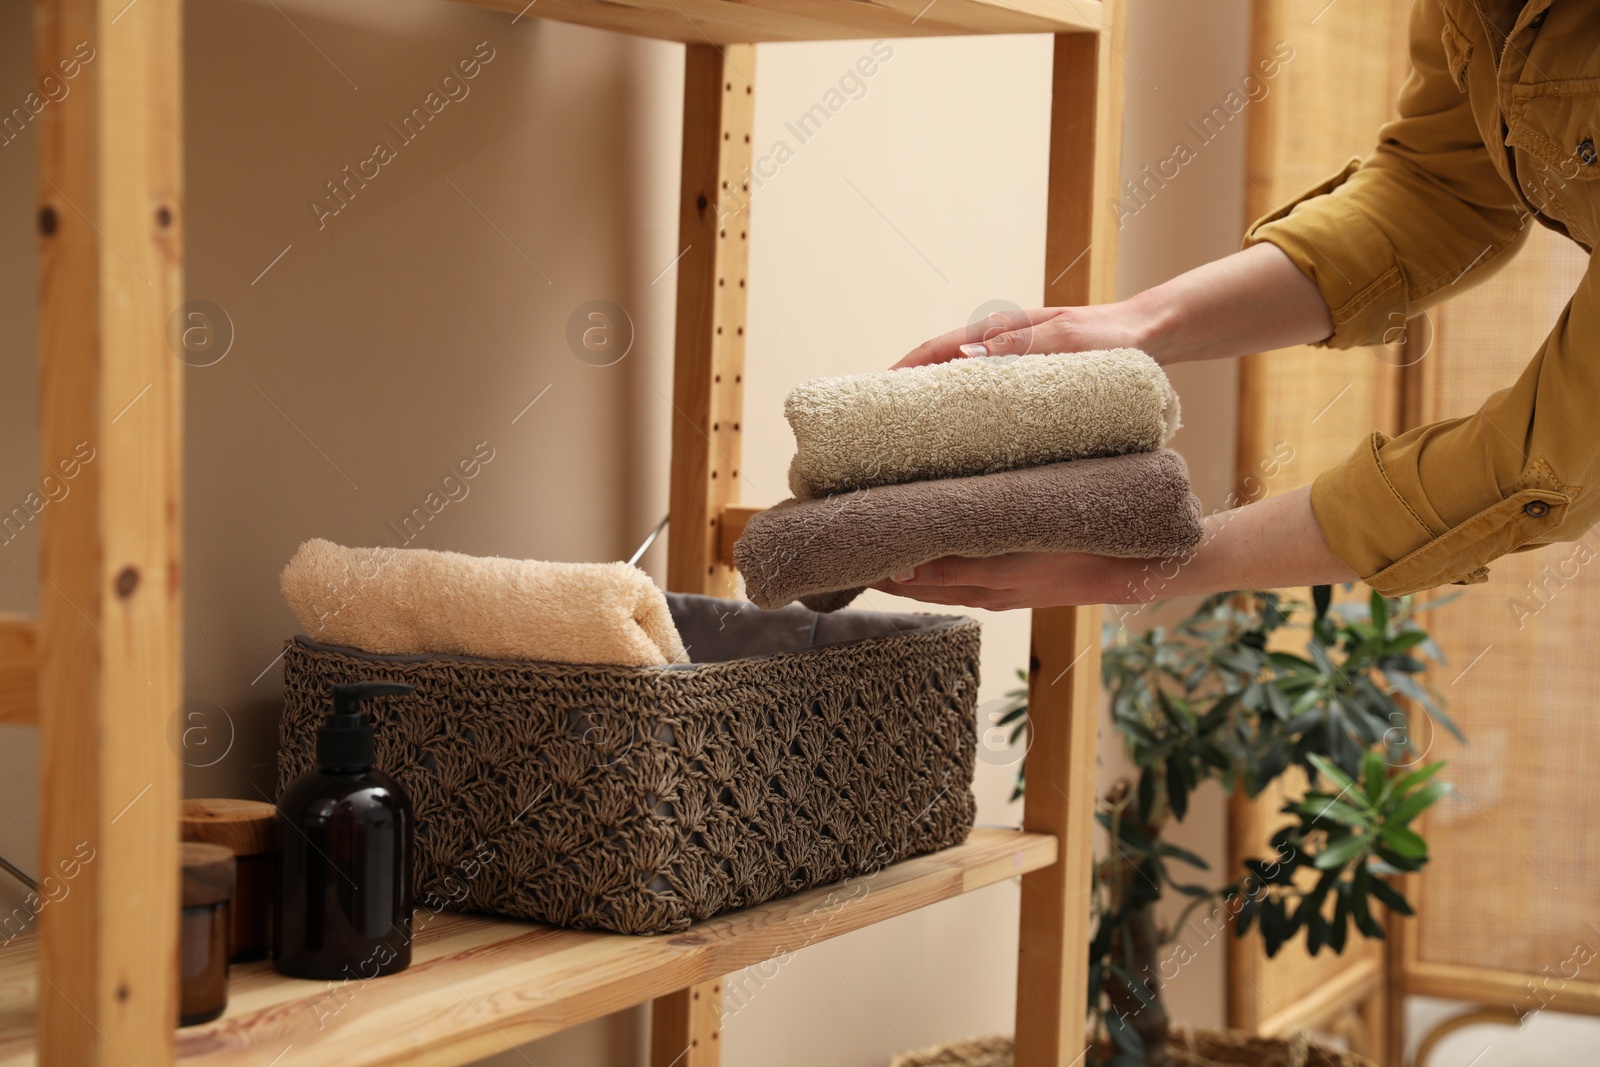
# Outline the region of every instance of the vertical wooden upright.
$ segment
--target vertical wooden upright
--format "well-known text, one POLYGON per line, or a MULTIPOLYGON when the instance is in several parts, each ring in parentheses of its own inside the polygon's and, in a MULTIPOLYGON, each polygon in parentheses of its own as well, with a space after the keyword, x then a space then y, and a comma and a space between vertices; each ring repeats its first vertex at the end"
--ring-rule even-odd
MULTIPOLYGON (((687 45, 682 174, 673 402, 668 583, 670 589, 730 596, 735 592, 736 573, 719 557, 719 528, 723 508, 738 499, 746 313, 755 45, 687 45)), ((694 985, 653 1002, 651 1067, 716 1067, 720 1059, 721 980, 694 985)))
MULTIPOLYGON (((1098 727, 1101 608, 1093 606, 1039 610, 1033 612, 1029 688, 1031 744, 1023 828, 1055 835, 1061 845, 1058 863, 1022 878, 1015 1059, 1016 1067, 1064 1067, 1081 1061, 1086 1044, 1087 971, 1098 727)), ((1111 210, 1120 173, 1123 17, 1121 0, 1105 0, 1102 31, 1059 35, 1055 37, 1048 187, 1045 301, 1053 306, 1104 302, 1115 298, 1116 219, 1111 210)))
POLYGON ((686 62, 677 303, 673 400, 668 587, 677 590, 733 595, 736 573, 718 558, 718 525, 722 508, 738 499, 746 313, 755 45, 686 45, 686 62))
POLYGON ((39 874, 65 888, 40 911, 39 1061, 85 1067, 172 1062, 176 1016, 179 764, 166 732, 180 701, 181 364, 166 344, 166 323, 182 300, 181 6, 171 0, 38 0, 35 8, 38 69, 58 74, 60 62, 78 63, 73 92, 38 114, 42 469, 59 480, 65 463, 76 466, 71 493, 42 511, 38 642, 42 818, 39 874))

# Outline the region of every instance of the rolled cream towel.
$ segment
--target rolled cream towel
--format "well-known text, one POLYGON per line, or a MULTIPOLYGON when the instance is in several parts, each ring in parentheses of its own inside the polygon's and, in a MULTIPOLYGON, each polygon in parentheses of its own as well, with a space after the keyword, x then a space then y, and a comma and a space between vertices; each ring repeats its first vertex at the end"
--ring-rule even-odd
POLYGON ((1162 451, 1080 460, 974 477, 934 480, 875 488, 809 501, 788 500, 751 518, 734 549, 734 562, 744 579, 747 596, 759 607, 770 609, 798 599, 814 610, 831 611, 845 606, 867 586, 942 556, 985 557, 1023 551, 1073 551, 1128 558, 1166 558, 1185 554, 1198 545, 1203 533, 1199 503, 1191 491, 1186 464, 1176 452, 1162 451))
POLYGON ((1118 349, 1070 354, 965 358, 935 365, 815 380, 798 385, 788 396, 784 410, 799 447, 788 474, 794 497, 808 499, 862 488, 928 479, 990 473, 1080 458, 1152 451, 1164 446, 1180 425, 1179 401, 1159 364, 1137 349, 1118 349))
POLYGON ((451 653, 505 659, 646 666, 688 661, 663 593, 644 571, 624 563, 566 563, 474 557, 459 553, 418 549, 352 549, 316 538, 301 545, 280 576, 281 591, 308 635, 318 641, 386 654, 451 653))

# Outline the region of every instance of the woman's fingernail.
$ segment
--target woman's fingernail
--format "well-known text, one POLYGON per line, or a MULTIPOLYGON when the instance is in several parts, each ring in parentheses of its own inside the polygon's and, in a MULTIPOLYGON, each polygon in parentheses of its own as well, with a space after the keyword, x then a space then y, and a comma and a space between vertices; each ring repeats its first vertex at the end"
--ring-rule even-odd
POLYGON ((982 357, 988 354, 985 344, 979 343, 970 343, 959 346, 959 351, 964 355, 968 357, 982 357))
POLYGON ((909 582, 915 578, 915 569, 908 569, 894 574, 891 579, 897 582, 909 582))

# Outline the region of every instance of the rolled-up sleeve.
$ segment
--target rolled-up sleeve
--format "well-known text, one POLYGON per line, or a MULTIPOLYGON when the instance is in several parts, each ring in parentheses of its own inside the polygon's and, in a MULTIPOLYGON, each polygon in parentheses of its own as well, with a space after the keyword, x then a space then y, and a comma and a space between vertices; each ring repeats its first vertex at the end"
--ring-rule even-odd
POLYGON ((1409 319, 1491 273, 1526 236, 1523 208, 1488 154, 1465 93, 1455 84, 1444 49, 1445 16, 1437 0, 1419 0, 1411 15, 1410 45, 1413 70, 1400 95, 1397 119, 1381 128, 1376 152, 1364 160, 1352 160, 1340 172, 1249 227, 1244 246, 1266 241, 1278 246, 1317 285, 1331 312, 1335 332, 1321 343, 1338 349, 1393 340, 1409 319))
POLYGON ((1383 594, 1396 596, 1450 583, 1475 583, 1487 578, 1486 564, 1507 552, 1580 537, 1600 519, 1600 434, 1594 426, 1600 393, 1600 267, 1593 256, 1580 285, 1533 359, 1512 386, 1492 395, 1475 414, 1414 429, 1392 440, 1375 433, 1345 462, 1319 475, 1312 487, 1312 508, 1334 554, 1383 594))
MULTIPOLYGON (((1446 584, 1483 582, 1490 561, 1512 551, 1579 537, 1599 520, 1600 438, 1593 415, 1600 400, 1600 281, 1594 260, 1551 332, 1515 383, 1494 395, 1473 415, 1414 429, 1393 439, 1375 432, 1344 462, 1320 475, 1312 485, 1312 509, 1333 553, 1380 593, 1396 596, 1446 584)), ((1382 343, 1409 319, 1491 273, 1525 239, 1527 216, 1489 154, 1456 78, 1465 60, 1460 45, 1449 55, 1444 42, 1455 32, 1436 0, 1420 0, 1412 12, 1411 43, 1414 71, 1401 94, 1399 119, 1383 127, 1377 152, 1251 227, 1245 243, 1272 242, 1315 282, 1333 314, 1334 333, 1322 343, 1337 348, 1382 343)))

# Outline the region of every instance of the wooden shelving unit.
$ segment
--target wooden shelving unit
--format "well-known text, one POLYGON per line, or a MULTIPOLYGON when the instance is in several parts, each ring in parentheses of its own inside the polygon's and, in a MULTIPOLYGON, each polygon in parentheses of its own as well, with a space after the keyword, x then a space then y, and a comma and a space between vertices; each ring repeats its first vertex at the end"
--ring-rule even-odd
MULTIPOLYGON (((1083 1054, 1098 687, 1099 608, 1036 611, 1030 660, 1033 733, 1023 831, 976 830, 966 845, 885 868, 823 924, 811 920, 852 884, 817 890, 705 923, 679 935, 642 939, 448 915, 427 918, 412 969, 327 1002, 327 987, 281 979, 262 963, 238 969, 228 1015, 207 1027, 175 1030, 177 871, 180 766, 166 735, 182 694, 182 372, 167 343, 167 317, 182 301, 184 236, 181 0, 35 0, 37 63, 42 70, 88 39, 98 54, 79 74, 74 105, 46 108, 38 117, 42 465, 46 470, 87 440, 98 456, 74 481, 75 505, 41 516, 40 602, 35 617, 0 616, 0 721, 37 725, 41 733, 41 872, 92 847, 62 893, 40 911, 39 933, 0 948, 0 1062, 97 1067, 132 1064, 458 1064, 651 999, 653 1067, 716 1067, 721 975, 1017 874, 1022 881, 1017 1067, 1068 1067, 1083 1054)), ((1000 33, 1054 34, 1045 278, 1047 303, 1082 304, 1113 298, 1116 227, 1112 213, 1120 155, 1120 0, 537 0, 481 0, 486 7, 686 43, 678 282, 668 579, 671 588, 728 594, 734 583, 728 548, 749 510, 737 508, 749 222, 740 186, 749 163, 757 42, 1000 33)))
MULTIPOLYGON (((640 937, 563 930, 526 923, 421 911, 412 967, 386 980, 331 985, 280 977, 266 960, 234 969, 229 1011, 218 1021, 178 1032, 177 1061, 184 1065, 267 1064, 289 1049, 277 1063, 352 1067, 458 1062, 488 1055, 586 1021, 1003 880, 1047 867, 1056 859, 1056 840, 1046 835, 979 828, 963 845, 849 880, 702 923, 680 934, 640 937)), ((37 945, 28 937, 0 958, 0 1067, 33 1063, 32 1009, 37 992, 37 945)))

